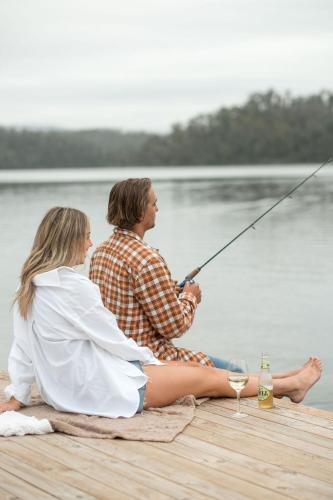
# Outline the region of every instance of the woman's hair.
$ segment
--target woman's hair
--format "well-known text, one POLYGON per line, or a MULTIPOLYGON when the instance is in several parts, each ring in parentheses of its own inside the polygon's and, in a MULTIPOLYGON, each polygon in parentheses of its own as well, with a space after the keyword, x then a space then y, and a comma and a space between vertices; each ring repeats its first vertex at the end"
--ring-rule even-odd
POLYGON ((49 210, 44 217, 41 222, 36 233, 31 252, 24 264, 21 272, 20 281, 20 286, 13 301, 17 301, 21 315, 26 318, 34 296, 35 287, 32 280, 38 274, 46 272, 61 266, 75 266, 84 255, 86 235, 89 224, 87 216, 82 212, 76 209, 64 207, 54 207, 49 210))
POLYGON ((148 178, 136 178, 132 179, 129 179, 116 183, 112 188, 110 192, 107 217, 107 221, 113 225, 125 229, 130 229, 136 224, 140 222, 146 210, 148 202, 148 194, 151 187, 151 180, 148 178))

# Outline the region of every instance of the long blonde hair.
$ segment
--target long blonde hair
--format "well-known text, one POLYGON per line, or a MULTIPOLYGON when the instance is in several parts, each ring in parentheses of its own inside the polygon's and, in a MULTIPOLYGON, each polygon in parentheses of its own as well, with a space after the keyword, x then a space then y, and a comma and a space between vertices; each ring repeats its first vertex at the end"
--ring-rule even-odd
POLYGON ((49 271, 61 266, 73 266, 79 263, 80 258, 84 256, 84 251, 86 235, 89 225, 87 216, 79 210, 66 207, 54 207, 49 210, 42 220, 38 228, 33 244, 31 252, 24 264, 21 272, 20 281, 20 286, 15 296, 14 302, 17 301, 21 315, 26 318, 34 296, 35 288, 33 282, 33 278, 38 274, 49 271))

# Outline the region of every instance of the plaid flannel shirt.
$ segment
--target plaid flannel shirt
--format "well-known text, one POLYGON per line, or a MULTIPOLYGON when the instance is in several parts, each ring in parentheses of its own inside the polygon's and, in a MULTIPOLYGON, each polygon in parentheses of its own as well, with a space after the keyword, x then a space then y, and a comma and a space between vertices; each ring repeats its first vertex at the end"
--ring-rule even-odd
POLYGON ((171 279, 170 272, 164 260, 157 250, 151 247, 132 231, 116 228, 110 238, 98 246, 93 254, 90 266, 90 279, 99 286, 104 304, 109 309, 115 314, 120 328, 125 334, 131 337, 141 346, 148 346, 157 358, 164 360, 196 361, 204 365, 214 365, 206 354, 174 346, 172 339, 183 335, 192 324, 197 304, 196 298, 189 293, 176 294, 176 282, 171 279))

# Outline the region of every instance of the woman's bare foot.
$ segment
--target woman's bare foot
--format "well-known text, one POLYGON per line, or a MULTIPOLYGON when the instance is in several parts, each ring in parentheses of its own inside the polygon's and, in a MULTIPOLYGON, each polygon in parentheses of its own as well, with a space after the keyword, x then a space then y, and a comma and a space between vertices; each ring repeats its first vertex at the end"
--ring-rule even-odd
POLYGON ((318 381, 321 375, 322 369, 322 361, 318 358, 310 358, 310 359, 299 373, 293 377, 296 383, 296 388, 292 389, 291 391, 287 391, 285 395, 289 397, 293 402, 297 403, 301 402, 304 398, 309 389, 318 381))

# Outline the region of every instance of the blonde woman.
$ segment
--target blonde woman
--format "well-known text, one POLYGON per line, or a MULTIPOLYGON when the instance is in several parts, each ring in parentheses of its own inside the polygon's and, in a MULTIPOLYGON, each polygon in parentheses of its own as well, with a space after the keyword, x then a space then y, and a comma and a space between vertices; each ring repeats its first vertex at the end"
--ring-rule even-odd
MULTIPOLYGON (((55 207, 48 211, 38 228, 31 252, 23 266, 20 286, 15 297, 14 314, 14 338, 9 357, 9 371, 11 383, 5 390, 8 401, 0 405, 0 411, 17 410, 23 405, 28 405, 32 383, 36 382, 43 400, 57 410, 109 417, 130 417, 144 408, 165 406, 185 395, 220 397, 235 397, 227 381, 227 373, 222 369, 177 363, 160 363, 148 348, 139 346, 132 340, 127 338, 118 327, 114 315, 103 305, 98 287, 74 269, 84 261, 91 244, 89 221, 83 212, 71 208, 55 207)), ((301 401, 308 390, 321 376, 321 362, 315 358, 311 358, 302 368, 286 373, 280 374, 274 378, 274 395, 287 397, 296 402, 301 401)), ((257 393, 258 377, 252 374, 241 396, 253 396, 257 393)))

